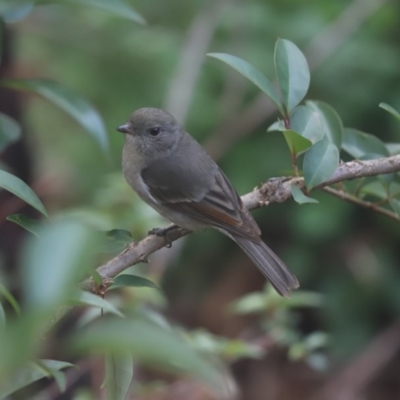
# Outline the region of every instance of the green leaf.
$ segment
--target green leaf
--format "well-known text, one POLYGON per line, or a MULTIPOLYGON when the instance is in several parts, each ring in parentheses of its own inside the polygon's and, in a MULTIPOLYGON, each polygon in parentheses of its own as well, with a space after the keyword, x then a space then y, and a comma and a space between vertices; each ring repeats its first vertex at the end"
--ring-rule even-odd
POLYGON ((3 85, 12 88, 32 92, 40 95, 57 105, 77 121, 84 128, 88 131, 105 151, 108 147, 108 138, 105 126, 101 117, 97 111, 85 100, 66 87, 56 82, 42 79, 15 80, 3 81, 3 85))
POLYGON ((16 141, 20 138, 21 131, 20 127, 17 122, 7 115, 0 112, 0 153, 8 146, 16 141))
POLYGON ((128 245, 132 243, 133 239, 131 234, 129 231, 120 229, 115 229, 105 232, 105 238, 106 238, 105 242, 101 247, 101 251, 105 252, 116 251, 120 251, 128 245))
POLYGON ((282 39, 278 39, 276 43, 274 56, 276 73, 283 97, 286 108, 288 114, 300 103, 305 96, 308 90, 310 82, 310 74, 307 61, 303 54, 295 44, 288 40, 282 39))
POLYGON ((40 200, 31 188, 19 178, 5 171, 0 170, 0 186, 6 190, 12 193, 26 202, 46 216, 48 216, 47 212, 44 206, 40 200))
POLYGON ((273 86, 269 80, 256 68, 246 61, 240 58, 228 54, 220 53, 210 53, 206 55, 223 61, 235 69, 240 73, 251 81, 265 93, 275 103, 279 110, 282 115, 284 114, 283 106, 278 94, 273 86))
POLYGON ((70 304, 76 305, 80 305, 96 307, 102 309, 107 312, 114 314, 123 318, 123 314, 113 305, 111 303, 97 295, 86 291, 81 291, 70 300, 70 304))
POLYGON ((39 361, 35 363, 38 367, 43 369, 45 373, 47 373, 49 377, 54 378, 59 388, 60 392, 64 392, 66 389, 66 378, 64 373, 56 369, 54 369, 50 367, 45 363, 44 362, 39 360, 39 361))
POLYGON ((56 0, 52 3, 56 2, 64 4, 69 3, 86 6, 91 6, 96 7, 111 14, 113 14, 118 17, 129 19, 140 24, 146 24, 146 22, 142 16, 134 10, 131 6, 120 0, 56 0))
POLYGON ((259 313, 265 311, 267 308, 267 300, 264 292, 253 292, 243 297, 236 301, 232 304, 231 308, 235 313, 240 314, 244 314, 259 313))
POLYGON ((69 300, 78 281, 83 278, 86 271, 90 268, 94 258, 95 236, 87 227, 75 221, 59 220, 52 223, 43 224, 38 231, 39 238, 30 237, 23 254, 23 284, 26 306, 30 309, 42 313, 51 313, 59 306, 69 300))
POLYGON ((307 101, 306 105, 310 107, 315 111, 319 113, 322 118, 324 126, 324 136, 326 136, 330 142, 334 144, 340 150, 343 138, 343 125, 339 115, 329 104, 319 101, 307 101))
POLYGON ((107 231, 106 234, 107 237, 124 244, 130 244, 132 241, 132 235, 130 231, 119 229, 112 229, 114 230, 107 231))
POLYGON ((313 145, 307 152, 304 158, 303 169, 305 181, 308 189, 315 187, 329 179, 335 172, 339 165, 339 152, 335 145, 330 142, 326 137, 313 145))
POLYGON ((290 150, 292 154, 298 154, 305 151, 311 147, 312 146, 312 142, 308 139, 302 136, 297 132, 293 130, 287 130, 282 132, 290 150))
POLYGON ((106 388, 107 394, 107 398, 110 400, 125 400, 127 395, 128 394, 134 371, 133 366, 133 359, 131 354, 122 354, 116 355, 110 354, 105 356, 105 367, 106 373, 105 380, 102 386, 106 388))
POLYGON ((283 121, 282 120, 278 120, 268 127, 267 132, 276 131, 284 131, 288 128, 286 128, 283 121))
POLYGON ((298 204, 313 203, 320 203, 315 199, 311 198, 305 195, 302 191, 297 185, 293 184, 291 184, 291 189, 293 198, 298 204))
POLYGON ((21 214, 15 214, 8 216, 6 219, 19 225, 28 231, 35 235, 37 235, 37 231, 40 225, 39 222, 25 215, 21 214))
POLYGON ((344 139, 342 144, 342 148, 349 154, 355 158, 362 158, 366 155, 373 159, 380 157, 385 157, 389 156, 389 152, 387 148, 383 142, 378 138, 370 134, 365 133, 355 129, 349 128, 344 128, 344 139))
POLYGON ((125 355, 130 352, 136 360, 167 369, 191 374, 217 386, 221 386, 221 375, 213 363, 208 361, 196 352, 174 331, 137 316, 131 320, 110 318, 97 322, 86 330, 72 337, 71 346, 76 350, 85 352, 89 351, 97 353, 110 352, 115 355, 125 355))
POLYGON ((380 105, 378 106, 387 111, 399 121, 400 121, 400 113, 392 107, 391 106, 387 104, 382 102, 382 103, 378 104, 380 105))
POLYGON ((20 307, 17 301, 13 295, 7 289, 0 281, 0 296, 3 296, 13 308, 15 313, 18 314, 20 313, 20 307))
POLYGON ((25 367, 20 368, 15 376, 5 382, 0 389, 0 399, 4 399, 4 398, 21 389, 24 388, 30 384, 39 380, 45 377, 51 376, 51 373, 45 369, 52 371, 58 371, 65 368, 74 366, 67 362, 58 361, 54 360, 41 360, 39 365, 35 363, 30 363, 30 365, 25 367), (44 365, 46 369, 43 368, 44 365))
POLYGON ((116 277, 113 284, 109 289, 114 289, 116 288, 129 286, 136 287, 147 287, 152 288, 159 289, 157 285, 151 281, 145 278, 138 276, 128 274, 124 274, 116 277))
POLYGON ((322 139, 324 135, 324 122, 321 114, 317 111, 308 106, 298 106, 293 112, 291 116, 291 129, 300 133, 304 137, 308 139, 313 143, 314 143, 322 139))

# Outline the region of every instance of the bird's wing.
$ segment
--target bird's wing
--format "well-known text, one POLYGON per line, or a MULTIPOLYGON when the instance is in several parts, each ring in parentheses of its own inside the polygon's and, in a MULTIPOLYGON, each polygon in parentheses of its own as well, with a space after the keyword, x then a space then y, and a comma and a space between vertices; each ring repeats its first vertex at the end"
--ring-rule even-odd
POLYGON ((198 221, 223 229, 232 234, 247 238, 256 242, 260 242, 260 231, 258 226, 247 209, 243 204, 239 196, 228 179, 225 175, 197 142, 190 142, 189 146, 193 144, 199 147, 194 151, 189 151, 195 159, 188 161, 184 151, 176 155, 173 163, 163 160, 159 160, 142 171, 141 175, 144 182, 148 187, 151 194, 157 201, 198 221))

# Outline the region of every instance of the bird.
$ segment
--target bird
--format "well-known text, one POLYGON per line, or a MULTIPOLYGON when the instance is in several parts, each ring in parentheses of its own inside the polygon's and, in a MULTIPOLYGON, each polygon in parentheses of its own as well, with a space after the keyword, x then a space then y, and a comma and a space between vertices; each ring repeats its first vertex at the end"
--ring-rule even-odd
POLYGON ((122 169, 128 184, 136 191, 140 198, 167 219, 185 230, 194 231, 210 228, 215 228, 235 241, 270 282, 280 295, 290 297, 291 290, 299 287, 299 283, 295 275, 291 273, 284 263, 261 239, 261 230, 227 177, 207 152, 177 121, 169 112, 156 108, 147 107, 138 109, 131 114, 127 122, 116 129, 125 135, 125 141, 122 153, 122 169))

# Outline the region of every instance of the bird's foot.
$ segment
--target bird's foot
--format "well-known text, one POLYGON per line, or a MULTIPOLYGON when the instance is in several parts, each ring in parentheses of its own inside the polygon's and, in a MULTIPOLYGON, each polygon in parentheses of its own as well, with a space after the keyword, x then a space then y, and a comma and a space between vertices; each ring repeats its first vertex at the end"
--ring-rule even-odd
POLYGON ((176 228, 176 225, 172 224, 165 228, 155 228, 151 229, 148 233, 150 235, 155 235, 161 237, 162 237, 166 240, 167 244, 166 247, 168 248, 172 247, 172 242, 169 237, 168 235, 170 231, 176 228))

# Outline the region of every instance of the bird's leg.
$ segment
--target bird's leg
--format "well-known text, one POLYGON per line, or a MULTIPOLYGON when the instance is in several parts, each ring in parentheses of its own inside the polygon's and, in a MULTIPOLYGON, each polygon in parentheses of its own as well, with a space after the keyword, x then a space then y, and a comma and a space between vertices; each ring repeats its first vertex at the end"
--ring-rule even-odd
POLYGON ((169 239, 168 234, 171 231, 175 229, 176 229, 177 225, 173 224, 172 224, 164 228, 155 228, 151 229, 148 233, 150 235, 154 235, 162 237, 164 237, 167 243, 166 247, 170 248, 171 246, 172 248, 172 241, 169 239))

